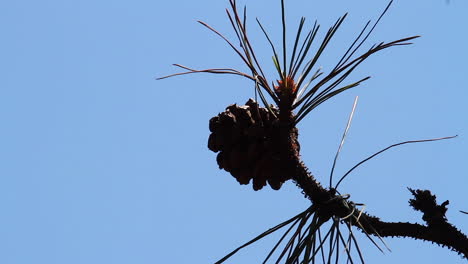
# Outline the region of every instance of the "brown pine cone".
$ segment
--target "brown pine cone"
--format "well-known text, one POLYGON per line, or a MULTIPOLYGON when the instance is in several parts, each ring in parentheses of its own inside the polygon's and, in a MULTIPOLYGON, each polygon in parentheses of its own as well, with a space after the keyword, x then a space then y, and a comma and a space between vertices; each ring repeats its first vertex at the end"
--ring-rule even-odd
MULTIPOLYGON (((291 175, 282 167, 280 154, 278 148, 279 121, 277 117, 279 114, 278 108, 271 106, 274 116, 268 109, 260 107, 254 100, 249 99, 246 105, 238 106, 235 104, 228 106, 225 111, 210 119, 209 126, 211 133, 208 140, 208 148, 214 152, 220 152, 217 156, 217 162, 220 168, 230 173, 241 184, 249 184, 250 180, 253 179, 253 190, 260 190, 268 183, 273 189, 278 190, 284 182, 291 178, 291 175)), ((297 129, 294 129, 293 140, 298 152, 297 129)))

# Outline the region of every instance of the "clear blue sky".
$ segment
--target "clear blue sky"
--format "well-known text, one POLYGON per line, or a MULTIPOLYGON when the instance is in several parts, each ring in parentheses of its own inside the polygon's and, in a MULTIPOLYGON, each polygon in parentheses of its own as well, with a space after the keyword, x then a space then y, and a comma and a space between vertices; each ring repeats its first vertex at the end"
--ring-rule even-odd
MULTIPOLYGON (((306 208, 308 204, 294 185, 289 182, 279 193, 270 189, 254 192, 250 186, 239 186, 231 176, 217 168, 214 154, 207 149, 208 120, 231 103, 242 103, 253 96, 252 84, 245 80, 230 76, 193 75, 159 81, 154 78, 177 71, 169 64, 178 63, 198 68, 217 67, 232 67, 245 70, 240 61, 223 42, 195 21, 203 20, 232 37, 224 11, 229 1, 163 1, 20 0, 0 2, 0 76, 0 264, 41 263, 212 263, 245 241, 306 208)), ((350 80, 370 74, 373 78, 360 87, 321 106, 300 124, 301 156, 320 181, 327 182, 332 161, 355 96, 359 94, 360 99, 353 123, 336 170, 336 175, 342 174, 360 160, 388 145, 401 141, 459 134, 457 139, 441 142, 406 145, 383 154, 355 171, 341 186, 341 193, 350 193, 352 201, 364 203, 369 213, 381 216, 384 220, 421 222, 421 215, 409 208, 407 187, 431 189, 441 201, 450 200, 448 219, 468 233, 468 217, 457 210, 467 210, 468 88, 466 84, 468 52, 467 19, 468 1, 417 0, 412 1, 396 1, 366 46, 377 42, 415 35, 423 35, 412 46, 393 48, 371 58, 350 80)), ((309 17, 309 25, 317 18, 324 29, 340 15, 349 10, 350 15, 321 63, 325 67, 334 62, 368 18, 377 18, 387 1, 319 1, 289 0, 287 4, 287 17, 293 27, 302 15, 309 17)), ((361 242, 368 263, 467 263, 454 253, 422 241, 386 238, 393 252, 383 255, 364 238, 361 242)), ((277 42, 279 38, 279 1, 240 1, 249 5, 251 37, 270 74, 274 73, 267 44, 252 19, 260 17, 277 42)), ((266 241, 243 251, 229 263, 257 263, 267 252, 273 241, 266 241)))

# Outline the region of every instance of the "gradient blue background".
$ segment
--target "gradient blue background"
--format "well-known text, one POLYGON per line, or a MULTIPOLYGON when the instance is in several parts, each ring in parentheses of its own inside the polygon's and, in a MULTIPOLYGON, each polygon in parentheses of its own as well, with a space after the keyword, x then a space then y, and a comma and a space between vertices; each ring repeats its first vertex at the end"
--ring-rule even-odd
MULTIPOLYGON (((156 77, 176 72, 170 63, 179 63, 197 68, 232 67, 247 71, 235 54, 217 37, 195 22, 200 18, 230 37, 234 37, 224 13, 229 1, 164 1, 19 0, 0 2, 0 157, 0 264, 33 263, 211 263, 249 239, 306 208, 308 204, 291 182, 278 192, 268 189, 254 193, 249 186, 239 186, 231 176, 217 168, 214 154, 207 149, 208 120, 231 103, 243 103, 253 95, 251 83, 238 77, 201 74, 157 81, 156 77)), ((403 146, 385 153, 356 170, 341 186, 341 193, 350 193, 352 201, 365 203, 367 211, 386 220, 421 222, 421 215, 409 208, 407 187, 431 189, 441 201, 450 200, 448 219, 468 233, 468 217, 458 211, 467 210, 468 100, 467 75, 467 0, 396 1, 365 47, 377 42, 415 35, 423 35, 412 46, 395 48, 381 52, 363 65, 350 80, 371 74, 373 78, 360 87, 321 106, 300 124, 301 156, 319 180, 326 184, 333 159, 355 95, 360 99, 353 123, 336 170, 336 178, 365 157, 386 146, 401 141, 459 134, 455 140, 403 146)), ((335 62, 368 18, 377 18, 387 1, 316 1, 292 0, 287 2, 287 19, 292 30, 302 15, 308 16, 308 27, 318 18, 324 30, 340 15, 349 10, 350 15, 320 63, 326 69, 335 62)), ((454 253, 426 242, 386 238, 393 252, 382 254, 362 236, 360 240, 368 263, 467 263, 454 253)), ((280 39, 279 1, 239 1, 239 6, 247 2, 253 43, 270 77, 275 77, 268 46, 254 22, 255 17, 260 17, 278 44, 280 39)), ((243 251, 228 263, 259 263, 274 241, 268 240, 243 251)))

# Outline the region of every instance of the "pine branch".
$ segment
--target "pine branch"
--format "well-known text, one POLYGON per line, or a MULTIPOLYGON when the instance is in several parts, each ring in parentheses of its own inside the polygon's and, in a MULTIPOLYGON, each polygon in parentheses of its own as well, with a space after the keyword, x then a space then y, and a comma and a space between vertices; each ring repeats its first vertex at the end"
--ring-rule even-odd
MULTIPOLYGON (((468 258, 468 237, 454 226, 447 221, 445 214, 447 210, 448 200, 440 205, 436 204, 435 197, 427 190, 416 190, 409 189, 416 198, 410 200, 410 205, 416 210, 423 212, 423 219, 427 225, 405 222, 390 222, 382 221, 377 217, 364 213, 360 217, 358 222, 349 220, 351 224, 367 234, 377 235, 381 237, 405 237, 428 241, 450 249, 467 258, 468 258)), ((296 173, 293 179, 304 194, 308 198, 315 204, 325 204, 329 201, 337 197, 332 190, 327 190, 320 185, 308 170, 304 163, 298 159, 294 161, 296 164, 296 173)), ((333 207, 328 206, 332 214, 342 218, 350 210, 337 202, 333 207)))
MULTIPOLYGON (((279 260, 290 250, 286 263, 296 263, 303 253, 305 263, 321 251, 324 262, 323 246, 325 239, 320 238, 320 228, 323 223, 333 220, 332 227, 325 237, 329 235, 330 249, 339 252, 339 245, 345 247, 349 261, 351 257, 348 247, 353 239, 362 260, 359 249, 351 230, 351 225, 355 226, 367 235, 370 240, 378 247, 370 235, 381 237, 405 237, 428 241, 447 247, 468 259, 468 237, 447 221, 445 214, 447 210, 448 200, 438 205, 435 196, 428 190, 410 190, 414 197, 409 202, 414 209, 423 213, 422 217, 426 225, 404 222, 386 222, 355 208, 355 203, 340 195, 336 189, 347 173, 338 182, 335 188, 331 187, 331 176, 329 189, 325 188, 314 178, 300 158, 300 147, 296 125, 314 109, 322 103, 341 93, 357 86, 370 77, 365 77, 345 85, 341 84, 357 67, 371 56, 387 48, 411 44, 410 41, 419 37, 414 36, 376 44, 362 53, 360 49, 391 5, 391 0, 373 25, 368 22, 363 28, 333 69, 327 73, 315 65, 345 19, 346 14, 339 18, 329 29, 321 41, 315 39, 320 26, 316 22, 306 36, 302 37, 305 18, 302 18, 297 30, 291 56, 287 57, 285 7, 281 0, 282 28, 282 57, 277 52, 275 46, 262 24, 257 20, 260 27, 271 47, 273 54, 273 63, 278 74, 277 85, 267 79, 257 58, 247 34, 246 23, 246 8, 240 13, 234 0, 229 0, 231 10, 226 10, 229 19, 239 43, 239 47, 215 29, 204 22, 200 23, 225 41, 247 66, 248 73, 229 68, 215 68, 198 70, 177 64, 174 65, 187 71, 169 75, 158 79, 175 76, 196 73, 231 74, 241 76, 254 82, 255 98, 259 95, 265 107, 260 107, 255 100, 250 100, 243 106, 232 105, 227 107, 226 111, 210 119, 210 134, 207 147, 214 152, 218 152, 217 161, 219 168, 229 172, 240 184, 247 185, 252 181, 253 189, 257 191, 268 185, 278 191, 285 181, 292 179, 312 203, 311 207, 298 216, 299 227, 284 249, 279 260), (348 223, 350 237, 346 243, 339 229, 339 221, 348 223), (311 47, 315 43, 319 44, 317 51, 313 55, 311 47), (270 105, 264 93, 277 105, 270 105), (314 219, 306 229, 306 224, 309 218, 314 219), (307 234, 301 232, 302 228, 309 230, 307 234), (296 237, 298 244, 293 247, 296 237)), ((369 159, 392 147, 403 144, 444 139, 445 138, 404 142, 390 146, 356 165, 349 172, 369 159)), ((236 250, 218 262, 222 262, 243 247, 274 231, 269 230, 257 238, 236 250)))
MULTIPOLYGON (((445 214, 447 210, 448 200, 438 205, 435 197, 430 191, 409 189, 414 197, 409 202, 414 209, 423 213, 423 219, 427 225, 404 222, 386 222, 356 209, 353 202, 342 196, 333 188, 325 188, 314 177, 300 158, 300 146, 298 138, 298 130, 293 124, 294 115, 290 112, 282 112, 272 105, 271 111, 260 107, 251 98, 244 106, 230 105, 226 110, 210 120, 210 129, 211 133, 208 144, 209 149, 218 153, 217 162, 220 168, 229 172, 241 184, 247 185, 252 181, 253 190, 260 190, 268 183, 274 190, 279 190, 284 182, 292 179, 301 190, 304 196, 310 200, 322 222, 326 222, 331 219, 340 219, 356 227, 368 235, 374 235, 378 237, 408 237, 420 240, 426 240, 451 249, 468 258, 468 237, 447 221, 445 214)), ((440 138, 430 140, 408 141, 409 142, 421 142, 444 139, 440 138)))

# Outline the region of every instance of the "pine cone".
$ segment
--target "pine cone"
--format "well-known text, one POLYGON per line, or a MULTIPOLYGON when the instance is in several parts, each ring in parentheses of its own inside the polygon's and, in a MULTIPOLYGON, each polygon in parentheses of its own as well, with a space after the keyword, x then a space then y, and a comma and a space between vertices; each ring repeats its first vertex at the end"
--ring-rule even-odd
MULTIPOLYGON (((281 154, 278 149, 279 141, 279 121, 277 117, 279 113, 278 109, 272 106, 270 107, 275 115, 271 114, 268 109, 260 107, 254 100, 249 99, 246 105, 238 106, 235 104, 228 106, 225 111, 210 119, 209 126, 211 133, 208 140, 208 148, 214 152, 219 152, 217 156, 217 161, 219 168, 231 173, 240 184, 249 184, 250 180, 253 179, 253 190, 261 190, 267 183, 275 190, 279 190, 284 182, 291 178, 291 172, 288 172, 281 160, 281 154)), ((292 134, 294 142, 298 149, 299 144, 297 140, 297 129, 294 129, 292 134)))

